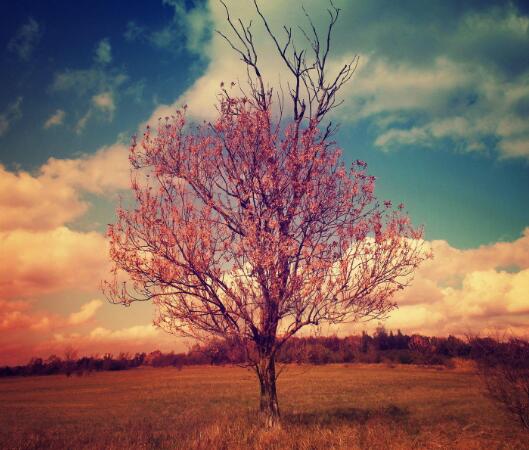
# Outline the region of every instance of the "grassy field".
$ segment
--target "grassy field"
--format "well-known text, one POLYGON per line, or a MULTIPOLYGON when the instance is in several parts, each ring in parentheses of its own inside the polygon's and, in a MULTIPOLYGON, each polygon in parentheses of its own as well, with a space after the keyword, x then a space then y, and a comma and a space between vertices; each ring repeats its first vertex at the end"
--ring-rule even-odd
POLYGON ((98 448, 102 449, 133 448, 231 449, 238 448, 297 448, 428 449, 529 448, 529 436, 485 398, 478 378, 469 370, 460 369, 440 370, 405 366, 389 367, 382 365, 331 365, 327 366, 287 366, 279 379, 279 395, 284 425, 278 430, 259 430, 256 417, 257 383, 253 373, 234 367, 189 367, 179 371, 173 368, 155 369, 145 368, 121 372, 104 372, 81 377, 54 376, 0 379, 0 448, 98 448))

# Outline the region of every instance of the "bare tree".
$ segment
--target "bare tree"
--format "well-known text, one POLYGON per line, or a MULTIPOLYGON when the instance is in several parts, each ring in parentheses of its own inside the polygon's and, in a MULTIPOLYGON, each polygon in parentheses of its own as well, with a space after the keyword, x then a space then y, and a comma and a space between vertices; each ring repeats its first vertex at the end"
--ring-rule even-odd
POLYGON ((152 300, 157 308, 157 325, 172 333, 202 339, 216 337, 236 342, 245 353, 247 364, 255 370, 260 384, 260 411, 267 427, 279 423, 279 410, 276 388, 276 355, 286 341, 305 327, 384 317, 394 306, 391 295, 408 284, 414 269, 426 257, 421 250, 421 230, 413 228, 401 205, 394 210, 389 202, 379 203, 374 196, 374 177, 368 175, 364 161, 357 161, 346 170, 339 150, 330 139, 334 128, 330 123, 321 129, 320 124, 328 112, 338 104, 336 94, 353 73, 356 59, 343 67, 329 82, 327 72, 332 32, 340 11, 333 6, 329 9, 330 22, 323 43, 309 17, 310 34, 303 32, 311 47, 312 57, 294 48, 291 29, 285 28, 285 42, 280 43, 255 1, 256 12, 293 77, 289 87, 293 117, 283 118, 284 104, 279 98, 280 117, 272 113, 272 92, 263 79, 250 25, 233 21, 226 7, 227 20, 234 36, 222 35, 247 66, 249 93, 236 96, 222 87, 216 122, 199 126, 186 125, 185 109, 160 122, 156 132, 148 128, 140 142, 133 141, 130 158, 134 174, 132 184, 136 204, 132 209, 119 208, 117 223, 108 227, 115 275, 104 286, 109 299, 128 305, 131 301, 152 300), (119 281, 122 272, 132 280, 129 284, 119 281))
POLYGON ((484 339, 472 338, 471 342, 478 364, 479 372, 484 382, 488 395, 524 427, 529 431, 529 342, 514 338, 503 342, 489 338, 484 339))
MULTIPOLYGON (((343 102, 337 99, 337 93, 351 78, 358 64, 358 56, 353 57, 351 61, 345 64, 329 80, 328 69, 332 34, 341 10, 335 7, 331 0, 328 10, 329 23, 323 39, 318 33, 315 25, 306 10, 302 7, 309 26, 309 32, 302 27, 297 27, 304 37, 309 48, 297 49, 293 39, 293 31, 291 27, 282 27, 285 35, 283 41, 274 34, 268 21, 260 9, 257 0, 253 0, 256 11, 264 26, 268 35, 275 45, 278 54, 291 76, 288 85, 288 93, 291 101, 293 121, 299 126, 304 119, 318 125, 331 110, 339 106, 343 102)), ((226 11, 226 19, 233 36, 229 37, 221 31, 217 31, 240 57, 246 66, 248 76, 247 80, 250 91, 248 95, 254 102, 254 106, 264 111, 271 109, 272 89, 268 88, 259 65, 257 52, 252 31, 252 22, 246 24, 240 19, 233 21, 228 8, 223 0, 220 0, 226 11)), ((322 141, 328 139, 334 130, 333 123, 329 122, 322 137, 322 141)), ((278 95, 279 108, 282 114, 284 107, 284 97, 278 95)))

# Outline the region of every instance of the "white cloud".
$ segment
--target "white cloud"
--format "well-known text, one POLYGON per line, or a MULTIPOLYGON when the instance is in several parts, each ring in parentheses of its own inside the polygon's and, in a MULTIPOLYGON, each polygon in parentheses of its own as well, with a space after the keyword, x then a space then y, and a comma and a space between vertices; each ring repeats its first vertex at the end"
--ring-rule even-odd
POLYGON ((0 297, 14 307, 2 307, 4 313, 0 314, 0 329, 13 331, 25 329, 38 333, 60 328, 78 326, 90 320, 102 305, 101 300, 93 300, 83 305, 80 310, 65 318, 55 314, 33 311, 28 302, 19 300, 38 299, 45 295, 73 290, 77 292, 93 292, 99 290, 101 280, 107 276, 110 267, 108 255, 108 242, 102 234, 95 232, 81 232, 73 230, 63 225, 78 218, 86 212, 88 205, 82 198, 82 193, 89 192, 98 195, 107 195, 129 186, 128 149, 120 143, 110 147, 101 149, 94 154, 76 159, 64 160, 51 159, 34 174, 23 171, 11 172, 0 165, 0 273, 0 297))
POLYGON ((150 324, 148 325, 139 325, 117 330, 112 330, 102 327, 97 327, 90 332, 89 337, 94 340, 103 340, 107 341, 116 340, 122 340, 126 341, 133 340, 140 340, 154 338, 160 335, 162 331, 150 324))
MULTIPOLYGON (((428 62, 422 65, 408 55, 400 60, 376 48, 358 44, 361 58, 359 70, 343 94, 346 102, 338 113, 342 122, 370 119, 378 128, 377 145, 386 149, 396 145, 418 143, 434 145, 436 140, 448 138, 464 141, 468 148, 483 148, 482 139, 487 136, 497 137, 502 156, 527 156, 528 126, 522 114, 529 89, 527 76, 505 77, 479 63, 469 64, 453 53, 433 52, 428 62)), ((7 298, 22 298, 73 289, 96 289, 100 279, 105 277, 108 262, 106 242, 102 234, 77 232, 63 226, 86 213, 88 206, 81 193, 104 195, 129 187, 129 166, 127 147, 117 143, 94 154, 76 159, 51 159, 35 173, 9 171, 0 165, 0 292, 7 298)), ((529 330, 529 308, 526 294, 529 290, 529 230, 513 243, 499 243, 474 249, 459 250, 442 241, 431 242, 436 258, 421 266, 411 287, 400 294, 397 300, 401 306, 387 322, 388 327, 433 334, 459 333, 494 325, 529 330)), ((160 43, 169 43, 185 29, 187 50, 204 52, 211 60, 206 71, 174 104, 159 106, 150 120, 173 113, 175 107, 188 103, 193 117, 215 117, 214 105, 220 82, 246 80, 245 66, 218 34, 205 43, 206 23, 211 20, 214 28, 226 30, 225 12, 217 1, 208 6, 180 14, 186 22, 182 30, 167 29, 175 34, 160 34, 160 43)), ((111 47, 102 40, 96 49, 96 65, 86 70, 70 70, 56 74, 51 90, 86 95, 88 110, 77 125, 82 129, 95 112, 110 115, 115 111, 115 101, 128 76, 105 65, 111 62, 111 47)), ((149 324, 115 330, 97 325, 87 336, 105 352, 110 342, 156 344, 163 334, 149 324)), ((254 33, 266 79, 276 87, 279 75, 284 83, 288 78, 259 22, 255 19, 254 33)), ((283 24, 299 22, 299 3, 263 2, 262 8, 277 32, 283 24)), ((353 54, 355 42, 350 36, 352 27, 345 16, 335 40, 337 52, 329 62, 334 69, 353 54)), ((52 320, 46 316, 32 317, 23 305, 2 315, 6 328, 25 323, 44 330, 52 320)), ((525 40, 526 21, 513 12, 494 21, 503 35, 525 40)), ((99 300, 93 300, 62 321, 71 325, 80 325, 95 315, 100 306, 99 300)), ((0 118, 0 134, 7 131, 11 122, 21 115, 19 98, 0 118)), ((485 32, 483 17, 478 15, 455 33, 485 32)), ((254 16, 252 3, 232 3, 232 13, 246 17, 254 16)), ((57 345, 69 342, 82 344, 88 337, 75 334, 57 334, 57 345)), ((147 39, 154 36, 138 26, 130 26, 130 39, 147 39)), ((306 2, 308 10, 321 11, 321 3, 315 0, 306 2)), ((371 7, 361 1, 353 7, 349 4, 338 5, 351 10, 371 7)), ((167 2, 178 13, 183 7, 181 2, 167 2)), ((373 42, 380 43, 376 34, 388 32, 375 26, 373 42)), ((326 16, 315 16, 316 27, 321 27, 326 16)), ((41 349, 55 348, 48 342, 41 349)), ((452 46, 457 47, 457 35, 452 46)))
POLYGON ((46 121, 44 125, 44 129, 46 129, 50 128, 54 126, 62 125, 64 121, 65 115, 65 111, 60 109, 57 109, 46 121))
POLYGON ((0 335, 3 345, 0 357, 0 365, 9 364, 24 364, 32 357, 38 356, 45 357, 52 354, 63 356, 66 348, 73 348, 79 356, 112 353, 116 355, 121 352, 149 352, 158 349, 164 352, 175 351, 186 351, 185 342, 161 331, 150 324, 144 325, 136 325, 112 330, 99 325, 87 332, 77 331, 75 327, 82 328, 83 324, 76 325, 70 324, 61 317, 33 313, 21 302, 10 302, 3 304, 0 300, 0 335))
POLYGON ((91 118, 93 110, 90 107, 87 112, 78 120, 74 129, 77 134, 81 134, 84 130, 89 119, 91 118))
POLYGON ((444 58, 439 58, 431 65, 427 67, 416 67, 406 64, 397 64, 365 54, 360 56, 359 68, 352 80, 341 94, 346 103, 337 113, 341 119, 347 120, 364 118, 374 116, 378 114, 399 111, 415 111, 424 109, 428 110, 435 109, 455 88, 470 87, 473 81, 472 77, 453 62, 444 58))
POLYGON ((53 82, 50 89, 57 92, 66 92, 71 91, 78 95, 84 95, 89 92, 111 90, 117 89, 125 83, 128 78, 126 74, 119 71, 108 70, 100 67, 95 68, 72 70, 66 70, 55 74, 53 82))
POLYGON ((28 327, 32 322, 31 317, 28 313, 30 306, 29 302, 0 300, 0 330, 4 331, 24 327, 28 327))
POLYGON ((344 121, 366 118, 374 120, 378 127, 375 145, 385 150, 415 144, 427 147, 437 145, 446 138, 453 142, 451 147, 470 151, 488 148, 496 151, 503 158, 518 157, 529 158, 529 123, 526 119, 529 108, 529 71, 527 66, 518 68, 519 75, 513 76, 503 73, 509 71, 519 59, 513 56, 518 48, 529 48, 529 18, 507 7, 503 14, 472 13, 463 17, 456 32, 438 37, 449 40, 443 53, 432 51, 432 62, 428 64, 418 64, 407 59, 397 60, 381 56, 383 47, 361 57, 360 67, 355 76, 344 92, 345 104, 338 113, 340 119, 344 121), (495 38, 497 43, 488 52, 483 51, 495 38), (496 66, 503 60, 501 71, 490 67, 493 61, 496 66), (494 54, 500 47, 504 47, 504 56, 494 54), (490 140, 497 141, 496 147, 491 147, 490 140), (508 58, 515 58, 512 63, 507 62, 508 58))
POLYGON ((30 17, 26 23, 20 27, 16 33, 7 44, 7 49, 11 52, 16 54, 21 60, 28 61, 31 57, 34 49, 38 43, 42 35, 41 29, 37 21, 30 17))
MULTIPOLYGON (((240 60, 240 56, 233 51, 223 38, 214 32, 210 40, 201 47, 201 51, 209 60, 208 68, 205 73, 194 82, 192 86, 171 104, 159 105, 151 115, 147 122, 152 125, 157 123, 158 118, 172 115, 176 109, 181 107, 185 104, 189 105, 188 115, 196 119, 203 119, 212 120, 216 115, 215 107, 221 83, 239 82, 244 89, 247 76, 246 67, 240 60)), ((267 38, 265 29, 255 17, 253 3, 237 3, 237 7, 233 7, 232 2, 228 2, 236 17, 240 16, 245 19, 252 18, 255 23, 252 30, 258 51, 260 68, 268 82, 276 87, 280 80, 288 80, 288 70, 281 64, 271 41, 267 38)), ((211 28, 230 36, 233 34, 228 27, 224 8, 220 2, 209 2, 208 9, 210 13, 211 28)), ((261 5, 266 15, 272 18, 273 23, 281 22, 283 17, 288 16, 294 11, 299 12, 299 5, 285 4, 282 12, 278 4, 273 2, 268 2, 261 5)), ((240 94, 236 86, 234 93, 240 94)), ((170 2, 176 4, 180 2, 170 2)))
POLYGON ((88 208, 87 204, 80 200, 74 187, 59 180, 41 176, 34 176, 27 172, 10 172, 0 165, 0 207, 2 211, 0 218, 0 230, 26 229, 30 230, 45 229, 50 229, 73 220, 83 214, 88 208))
POLYGON ((100 195, 110 194, 130 187, 130 164, 128 160, 128 147, 121 143, 116 143, 108 147, 102 147, 95 153, 75 159, 60 159, 50 158, 46 164, 41 167, 40 172, 43 179, 56 180, 66 186, 71 186, 79 190, 100 195))
POLYGON ((375 141, 375 145, 383 148, 387 148, 389 144, 397 143, 401 145, 414 144, 419 142, 423 142, 427 140, 428 136, 427 132, 423 128, 417 127, 409 129, 391 129, 378 136, 375 141))
POLYGON ((130 42, 141 40, 149 43, 155 47, 162 49, 174 51, 179 51, 183 49, 195 54, 196 57, 202 57, 204 47, 208 45, 208 39, 211 33, 212 29, 209 10, 209 6, 207 2, 196 2, 193 4, 179 0, 163 0, 163 4, 173 9, 173 15, 170 21, 164 25, 156 29, 149 29, 133 21, 129 21, 123 34, 124 38, 130 42))
POLYGON ((20 229, 31 230, 49 230, 70 222, 78 218, 87 211, 88 205, 81 197, 82 191, 100 195, 108 195, 129 186, 129 173, 128 150, 125 145, 117 143, 109 147, 104 147, 94 154, 83 156, 77 159, 59 159, 51 158, 34 174, 25 171, 11 172, 0 165, 0 222, 0 231, 20 229))
POLYGON ((168 24, 161 28, 148 33, 142 28, 133 23, 127 25, 126 37, 130 40, 136 39, 141 36, 145 37, 155 46, 161 48, 178 50, 183 46, 189 51, 194 53, 198 56, 202 56, 201 54, 209 36, 211 30, 211 26, 208 5, 198 2, 191 6, 187 6, 185 1, 177 0, 163 0, 163 4, 173 8, 174 11, 172 21, 168 24))
MULTIPOLYGON (((520 157, 529 158, 529 122, 516 110, 521 109, 520 103, 529 101, 529 76, 512 82, 501 82, 491 73, 467 70, 466 77, 454 81, 453 85, 445 90, 439 88, 437 93, 445 93, 429 106, 425 105, 417 105, 409 111, 411 117, 419 111, 424 110, 423 118, 418 121, 423 124, 406 127, 398 125, 394 128, 389 120, 380 129, 380 133, 375 142, 376 146, 387 149, 409 144, 434 145, 438 139, 450 138, 468 151, 483 149, 485 140, 491 136, 498 141, 497 148, 500 156, 506 158, 520 157), (466 105, 449 105, 456 101, 452 92, 462 89, 473 94, 472 104, 466 105)), ((390 104, 379 108, 377 112, 386 113, 391 110, 390 104)), ((392 97, 385 92, 381 96, 386 103, 392 97)), ((406 108, 400 110, 401 118, 407 116, 406 108)), ((426 99, 435 100, 434 94, 426 95, 426 99)), ((404 103, 396 102, 393 107, 398 109, 404 103)), ((361 92, 365 92, 364 86, 360 84, 361 92)), ((380 78, 379 83, 384 83, 380 78)), ((462 66, 461 72, 465 70, 462 66)))
POLYGON ((80 311, 70 314, 68 320, 68 324, 73 325, 79 325, 84 323, 88 321, 94 317, 96 313, 101 307, 104 303, 98 299, 94 299, 89 302, 82 305, 80 311))
POLYGON ((22 113, 21 106, 23 98, 19 96, 14 102, 10 103, 4 111, 4 112, 0 114, 0 137, 7 133, 13 122, 17 121, 22 117, 22 113))
POLYGON ((96 63, 103 64, 109 64, 112 60, 112 51, 110 43, 108 39, 109 38, 105 38, 100 41, 97 46, 95 52, 94 58, 96 63))
POLYGON ((145 32, 145 29, 137 24, 137 23, 133 21, 129 21, 127 24, 126 29, 123 35, 126 40, 130 42, 134 41, 143 37, 145 32))
POLYGON ((123 90, 128 80, 128 76, 124 73, 108 66, 109 61, 105 64, 98 64, 94 67, 88 69, 66 70, 56 73, 53 82, 50 87, 51 92, 71 92, 80 97, 84 97, 85 107, 85 111, 77 121, 74 129, 77 134, 82 133, 89 121, 95 117, 109 121, 113 121, 113 115, 116 109, 116 99, 123 90))
POLYGON ((84 130, 89 120, 94 116, 102 118, 104 117, 109 122, 113 120, 114 112, 116 108, 114 101, 114 95, 112 91, 106 91, 93 96, 92 97, 90 106, 86 112, 78 121, 75 127, 75 132, 80 135, 84 130))
POLYGON ((115 109, 113 93, 109 91, 107 92, 103 92, 92 97, 92 101, 95 107, 106 113, 111 117, 115 109))
MULTIPOLYGON (((495 150, 500 157, 529 158, 529 123, 526 119, 529 108, 529 74, 527 65, 520 65, 525 48, 529 49, 529 19, 511 5, 500 8, 464 9, 455 14, 451 6, 443 4, 438 17, 432 17, 419 8, 415 18, 403 9, 391 9, 390 25, 379 27, 372 20, 377 11, 377 4, 367 5, 361 2, 350 3, 337 1, 343 12, 334 37, 334 51, 329 60, 329 67, 335 70, 356 53, 360 53, 360 65, 352 80, 340 93, 344 103, 335 113, 334 119, 345 123, 366 119, 375 125, 375 145, 385 150, 407 145, 437 146, 447 139, 454 143, 449 147, 470 151, 495 150), (421 42, 429 42, 429 51, 424 50, 421 42), (452 32, 444 31, 444 25, 450 26, 452 32), (437 30, 436 23, 442 26, 443 32, 437 30), (407 32, 399 35, 399 29, 407 32)), ((202 50, 210 60, 207 70, 176 102, 158 107, 149 120, 152 125, 160 117, 169 115, 184 104, 190 105, 189 113, 193 118, 210 120, 216 116, 214 105, 220 82, 241 81, 244 85, 246 78, 245 67, 236 54, 216 33, 202 50)), ((251 2, 236 5, 228 3, 233 19, 253 20, 252 32, 257 45, 260 65, 266 81, 278 91, 278 73, 285 86, 289 76, 266 35, 251 2)), ((274 31, 282 38, 281 25, 306 25, 299 4, 282 4, 268 2, 261 5, 274 31)), ((212 27, 232 35, 227 26, 225 13, 220 3, 208 2, 212 27)), ((306 6, 313 16, 317 30, 323 30, 327 19, 326 14, 317 14, 322 8, 321 3, 309 1, 306 6)), ((298 36, 298 45, 304 45, 298 36)))

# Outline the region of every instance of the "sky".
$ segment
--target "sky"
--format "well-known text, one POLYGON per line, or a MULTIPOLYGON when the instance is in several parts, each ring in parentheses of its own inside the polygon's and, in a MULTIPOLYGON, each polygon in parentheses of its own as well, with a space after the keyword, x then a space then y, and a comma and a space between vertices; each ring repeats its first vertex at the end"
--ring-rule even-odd
MULTIPOLYGON (((152 304, 136 304, 126 308, 108 303, 99 288, 110 267, 105 232, 107 224, 114 222, 117 202, 129 189, 128 145, 132 136, 186 103, 192 120, 213 120, 220 82, 245 83, 244 66, 215 30, 226 31, 225 12, 219 2, 170 0, 73 2, 56 0, 38 1, 0 2, 0 365, 24 363, 32 356, 62 355, 68 346, 87 353, 184 350, 190 343, 155 329, 152 304)), ((411 286, 397 297, 398 307, 384 323, 387 328, 434 335, 504 332, 529 335, 529 64, 529 8, 525 2, 444 0, 421 1, 335 0, 342 10, 332 39, 331 69, 359 55, 358 69, 340 94, 343 104, 332 113, 332 121, 341 124, 336 139, 347 162, 362 158, 377 178, 377 197, 404 203, 414 223, 424 225, 426 242, 435 256, 420 267, 411 286)), ((265 78, 273 88, 289 76, 278 61, 250 1, 227 1, 232 16, 251 21, 265 78)), ((307 26, 300 2, 260 1, 273 29, 280 35, 282 26, 307 26)), ((328 19, 326 1, 303 1, 318 30, 323 31, 328 19)), ((355 333, 370 324, 349 324, 330 332, 355 333)))

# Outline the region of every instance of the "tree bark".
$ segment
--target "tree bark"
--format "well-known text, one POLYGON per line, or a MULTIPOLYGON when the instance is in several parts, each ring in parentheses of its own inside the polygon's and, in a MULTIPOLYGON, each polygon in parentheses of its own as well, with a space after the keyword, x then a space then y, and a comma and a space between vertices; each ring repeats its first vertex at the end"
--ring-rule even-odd
POLYGON ((280 414, 277 397, 276 384, 275 357, 273 356, 265 356, 260 359, 257 368, 257 373, 260 385, 260 418, 265 428, 270 428, 280 426, 280 414))

